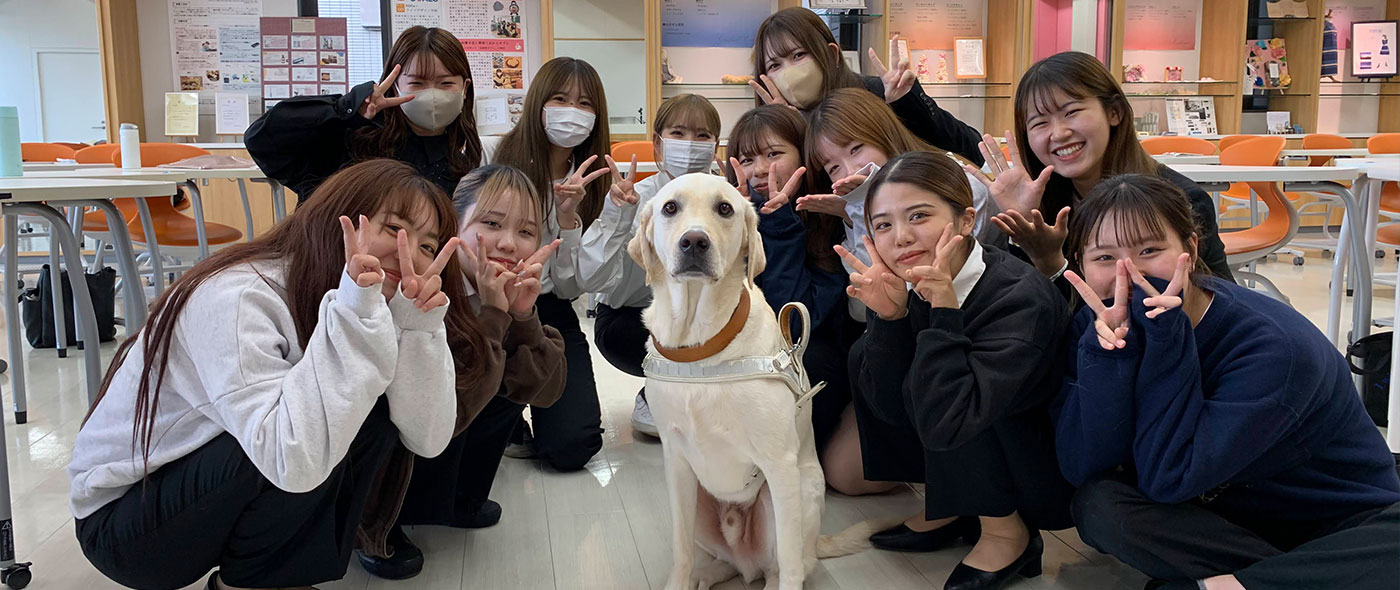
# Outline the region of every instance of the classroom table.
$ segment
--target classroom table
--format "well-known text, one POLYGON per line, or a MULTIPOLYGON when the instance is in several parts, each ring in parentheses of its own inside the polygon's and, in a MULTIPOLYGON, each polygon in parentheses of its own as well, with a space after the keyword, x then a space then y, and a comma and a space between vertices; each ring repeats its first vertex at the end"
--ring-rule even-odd
POLYGON ((1345 211, 1337 254, 1333 262, 1333 280, 1330 287, 1329 320, 1326 334, 1331 341, 1338 343, 1340 312, 1345 284, 1342 274, 1347 261, 1346 252, 1359 253, 1353 258, 1354 298, 1353 328, 1350 342, 1366 336, 1369 331, 1371 313, 1372 273, 1368 243, 1365 232, 1368 225, 1363 204, 1342 182, 1355 181, 1363 175, 1362 169, 1351 163, 1335 166, 1243 166, 1179 164, 1170 166, 1210 192, 1221 192, 1234 182, 1262 182, 1281 183, 1286 191, 1317 192, 1336 195, 1343 203, 1345 211))
POLYGON ((1312 149, 1283 149, 1280 156, 1285 158, 1296 157, 1312 157, 1317 156, 1326 157, 1347 158, 1366 157, 1371 155, 1367 148, 1316 148, 1312 149))
POLYGON ((65 162, 26 162, 22 164, 22 169, 25 174, 33 172, 88 169, 114 168, 115 166, 110 163, 87 163, 65 162))
POLYGON ((1184 164, 1209 165, 1219 164, 1219 155, 1180 154, 1159 154, 1152 157, 1159 162, 1170 166, 1184 164))

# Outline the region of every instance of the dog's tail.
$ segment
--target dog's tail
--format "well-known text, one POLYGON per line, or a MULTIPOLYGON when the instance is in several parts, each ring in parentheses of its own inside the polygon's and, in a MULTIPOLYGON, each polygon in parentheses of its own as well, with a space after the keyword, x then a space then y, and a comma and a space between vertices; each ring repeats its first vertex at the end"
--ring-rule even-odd
POLYGON ((891 527, 904 521, 900 519, 871 519, 857 523, 834 535, 824 535, 819 537, 817 541, 817 557, 821 559, 848 555, 863 551, 872 547, 869 538, 872 534, 891 527))

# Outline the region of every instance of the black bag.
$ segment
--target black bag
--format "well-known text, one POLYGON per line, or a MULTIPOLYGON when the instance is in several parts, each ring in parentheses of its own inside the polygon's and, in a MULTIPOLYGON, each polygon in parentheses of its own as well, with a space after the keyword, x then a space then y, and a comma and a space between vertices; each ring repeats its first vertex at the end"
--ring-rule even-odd
MULTIPOLYGON (((27 340, 33 348, 56 348, 56 340, 50 268, 45 264, 41 270, 38 285, 23 292, 20 298, 22 310, 21 314, 27 340)), ((97 322, 100 341, 107 342, 115 339, 116 332, 115 323, 116 271, 110 267, 105 267, 95 274, 84 274, 92 300, 97 322)), ((71 346, 76 344, 76 319, 74 313, 75 303, 67 272, 63 271, 61 280, 62 291, 64 300, 65 342, 71 346)))
POLYGON ((1391 359, 1394 335, 1393 331, 1373 334, 1357 341, 1347 348, 1347 359, 1351 369, 1356 374, 1362 376, 1362 386, 1361 397, 1367 412, 1378 427, 1387 426, 1388 397, 1391 373, 1391 359), (1359 366, 1354 360, 1360 362, 1359 366))

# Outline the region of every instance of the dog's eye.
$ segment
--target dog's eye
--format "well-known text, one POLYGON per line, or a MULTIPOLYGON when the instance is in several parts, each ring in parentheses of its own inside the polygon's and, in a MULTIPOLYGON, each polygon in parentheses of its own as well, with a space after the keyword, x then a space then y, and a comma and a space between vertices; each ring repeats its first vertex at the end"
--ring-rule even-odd
POLYGON ((678 208, 677 203, 674 201, 669 201, 664 203, 662 209, 663 214, 669 216, 676 215, 678 208))
POLYGON ((727 202, 720 202, 717 207, 717 211, 720 215, 724 217, 728 217, 732 215, 734 211, 732 205, 727 202))

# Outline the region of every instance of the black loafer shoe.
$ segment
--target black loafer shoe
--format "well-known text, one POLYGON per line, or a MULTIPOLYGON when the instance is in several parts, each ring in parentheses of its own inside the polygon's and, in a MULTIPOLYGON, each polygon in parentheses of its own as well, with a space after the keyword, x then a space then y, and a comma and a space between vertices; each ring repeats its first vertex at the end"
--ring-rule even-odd
POLYGON ((870 540, 873 546, 880 549, 903 552, 932 552, 951 545, 960 537, 967 543, 975 543, 980 534, 980 523, 975 517, 961 517, 941 527, 924 532, 915 532, 902 523, 893 527, 871 535, 870 540))
POLYGON ((1041 574, 1044 545, 1038 531, 1032 533, 1032 537, 1022 555, 1005 568, 994 572, 983 571, 960 562, 950 575, 944 587, 945 590, 1000 590, 1006 586, 1019 574, 1029 578, 1037 577, 1041 574))
POLYGON ((471 529, 491 527, 498 523, 502 515, 502 508, 497 502, 487 499, 481 503, 475 512, 471 514, 462 516, 453 526, 460 528, 467 528, 471 529))
POLYGON ((387 542, 389 557, 371 556, 356 549, 356 554, 363 568, 370 574, 380 578, 391 580, 401 580, 411 578, 422 572, 424 561, 424 554, 405 534, 401 526, 395 526, 390 532, 387 542))

